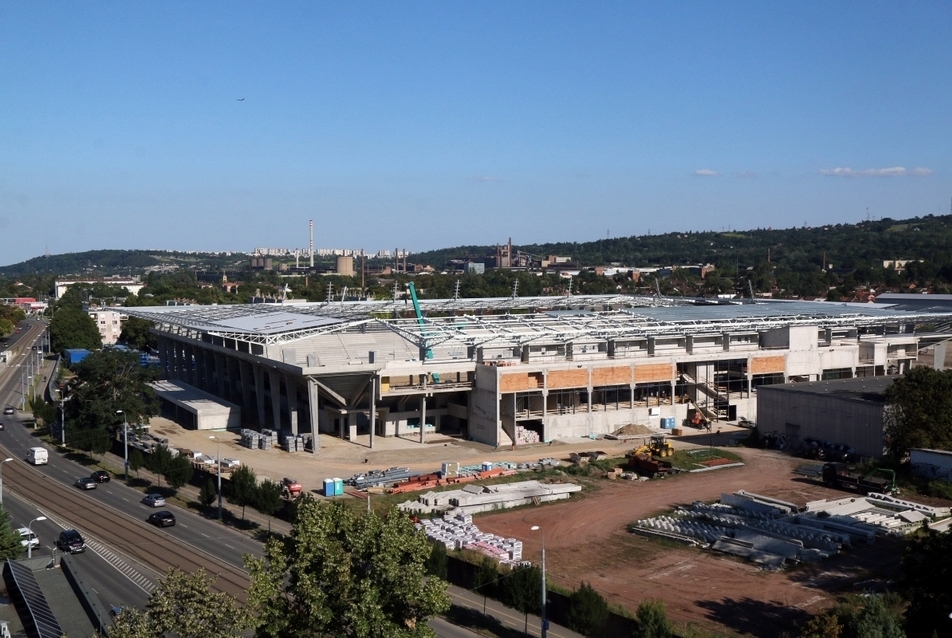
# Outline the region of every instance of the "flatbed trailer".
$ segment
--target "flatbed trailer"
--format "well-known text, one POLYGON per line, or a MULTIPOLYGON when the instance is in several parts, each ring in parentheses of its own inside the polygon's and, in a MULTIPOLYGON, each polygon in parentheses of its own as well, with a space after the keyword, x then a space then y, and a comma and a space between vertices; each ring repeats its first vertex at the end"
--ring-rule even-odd
POLYGON ((845 462, 824 463, 822 474, 823 483, 827 486, 856 491, 863 494, 876 493, 892 493, 898 491, 895 472, 891 470, 878 468, 866 473, 856 470, 850 469, 845 462))

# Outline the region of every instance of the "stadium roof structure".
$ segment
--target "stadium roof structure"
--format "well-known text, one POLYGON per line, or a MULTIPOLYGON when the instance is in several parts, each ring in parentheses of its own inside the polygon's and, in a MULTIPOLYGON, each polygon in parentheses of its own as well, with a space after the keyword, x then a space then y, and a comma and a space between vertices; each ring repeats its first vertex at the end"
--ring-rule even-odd
POLYGON ((130 307, 124 310, 130 315, 155 322, 160 330, 197 337, 203 334, 263 345, 285 344, 323 334, 390 330, 422 348, 430 348, 449 342, 471 346, 496 346, 634 339, 654 336, 762 331, 786 326, 807 325, 828 328, 947 322, 952 318, 952 310, 907 312, 870 304, 765 300, 754 302, 713 303, 697 299, 614 295, 587 296, 421 300, 423 321, 412 315, 412 308, 401 301, 377 301, 194 306, 130 307))

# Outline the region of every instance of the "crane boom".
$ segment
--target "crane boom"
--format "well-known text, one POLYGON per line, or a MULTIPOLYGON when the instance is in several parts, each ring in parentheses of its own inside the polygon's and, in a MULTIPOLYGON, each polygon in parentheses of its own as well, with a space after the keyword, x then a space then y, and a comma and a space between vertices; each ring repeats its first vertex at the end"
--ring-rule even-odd
MULTIPOLYGON (((420 327, 421 335, 425 344, 426 340, 426 334, 425 323, 420 305, 416 294, 415 287, 413 282, 409 282, 408 287, 417 320, 420 327)), ((425 345, 424 344, 425 351, 424 355, 426 359, 433 359, 433 353, 431 349, 425 345)))

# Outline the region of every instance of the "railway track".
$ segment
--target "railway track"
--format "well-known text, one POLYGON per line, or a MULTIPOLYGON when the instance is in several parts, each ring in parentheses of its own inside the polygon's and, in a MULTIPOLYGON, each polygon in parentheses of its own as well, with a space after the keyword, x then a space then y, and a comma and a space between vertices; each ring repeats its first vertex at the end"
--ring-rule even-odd
POLYGON ((204 568, 208 573, 218 577, 212 588, 228 593, 244 602, 249 584, 248 573, 244 570, 212 556, 143 521, 135 520, 132 516, 93 499, 83 492, 66 486, 44 475, 26 464, 7 464, 4 474, 4 489, 15 492, 40 507, 51 511, 53 520, 61 520, 80 532, 129 557, 160 575, 173 566, 189 573, 204 568))

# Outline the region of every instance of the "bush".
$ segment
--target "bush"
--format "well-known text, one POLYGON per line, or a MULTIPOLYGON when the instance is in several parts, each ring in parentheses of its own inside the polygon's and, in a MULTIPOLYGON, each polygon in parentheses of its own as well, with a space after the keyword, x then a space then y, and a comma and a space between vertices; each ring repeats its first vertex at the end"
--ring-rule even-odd
POLYGON ((441 579, 446 580, 447 576, 447 554, 445 545, 441 542, 436 542, 432 543, 432 548, 429 556, 427 559, 425 566, 428 573, 441 579))
POLYGON ((664 602, 660 600, 645 600, 639 606, 636 612, 636 627, 632 635, 633 638, 672 638, 672 633, 671 623, 667 617, 664 602))
POLYGON ((609 607, 607 602, 590 584, 582 582, 577 590, 573 592, 569 598, 568 623, 570 628, 587 636, 599 636, 609 616, 609 607))
POLYGON ((217 499, 217 490, 213 480, 209 479, 201 489, 199 495, 199 500, 202 505, 209 508, 217 499))

